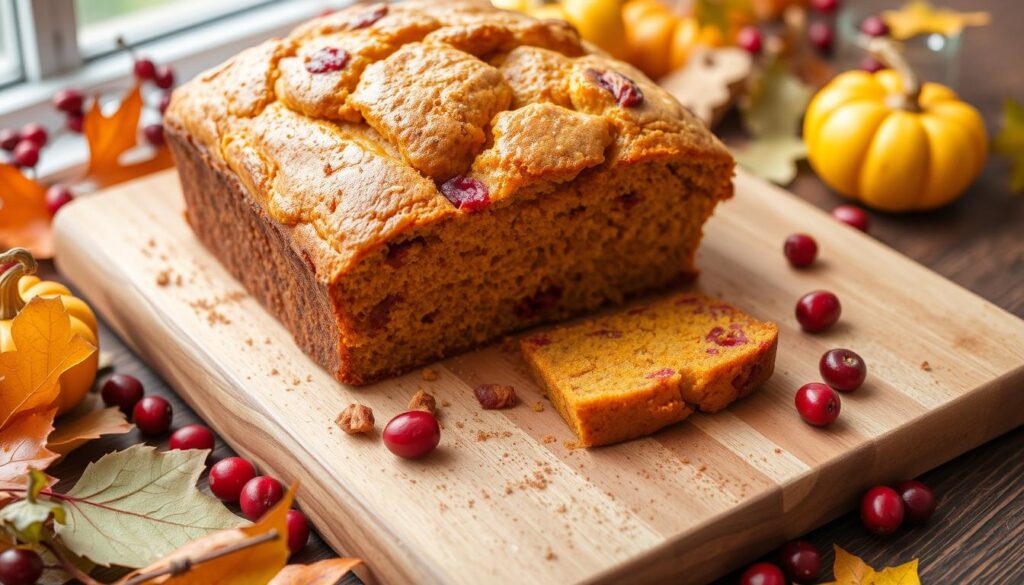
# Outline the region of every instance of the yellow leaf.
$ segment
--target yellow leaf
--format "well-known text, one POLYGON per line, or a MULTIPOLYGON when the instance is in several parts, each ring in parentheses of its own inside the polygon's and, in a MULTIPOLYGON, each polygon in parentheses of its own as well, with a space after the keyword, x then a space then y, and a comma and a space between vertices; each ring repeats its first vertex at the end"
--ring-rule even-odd
POLYGON ((249 585, 267 583, 285 566, 288 556, 286 515, 292 504, 298 484, 293 484, 282 499, 258 521, 248 526, 216 532, 190 542, 149 566, 126 576, 118 583, 123 583, 137 576, 167 568, 173 562, 188 559, 193 563, 191 570, 177 576, 164 575, 144 581, 146 585, 166 584, 171 585, 207 585, 213 583, 220 585, 249 585), (276 530, 276 538, 204 562, 196 563, 197 556, 210 554, 254 537, 267 534, 276 530))
POLYGON ((890 567, 877 572, 858 557, 847 552, 837 545, 834 545, 835 553, 834 574, 837 580, 825 585, 921 585, 917 570, 918 564, 917 559, 896 567, 890 567))
POLYGON ((36 258, 51 258, 53 254, 53 242, 50 228, 51 218, 44 201, 45 191, 44 187, 23 175, 19 169, 9 164, 0 164, 0 249, 16 247, 24 247, 30 250, 36 258))
POLYGON ((43 470, 60 456, 47 448, 46 440, 53 428, 53 422, 56 411, 55 407, 45 411, 25 414, 16 417, 0 430, 0 485, 13 486, 16 480, 24 476, 32 469, 43 470))
POLYGON ((361 559, 349 558, 334 558, 321 561, 308 565, 287 565, 270 581, 269 585, 335 585, 343 576, 362 563, 361 559))
MULTIPOLYGON (((76 409, 61 418, 58 425, 48 438, 47 447, 56 454, 63 456, 87 442, 103 435, 118 434, 126 433, 134 427, 117 407, 101 408, 76 409)), ((95 398, 91 396, 90 402, 95 403, 95 398)))
POLYGON ((60 298, 35 297, 29 302, 13 320, 10 333, 16 350, 0 353, 0 415, 0 428, 4 428, 15 415, 47 409, 59 398, 59 378, 64 372, 91 356, 97 349, 72 331, 69 316, 60 298))
POLYGON ((1024 106, 1011 99, 1004 100, 1003 117, 1000 130, 993 140, 993 150, 998 153, 1009 158, 1011 166, 1010 175, 1010 192, 1024 192, 1024 106))
POLYGON ((960 12, 950 9, 938 9, 926 0, 910 0, 898 10, 886 10, 881 15, 889 27, 891 36, 898 40, 905 40, 919 35, 937 33, 949 37, 958 35, 966 26, 984 26, 990 23, 990 14, 986 12, 960 12))

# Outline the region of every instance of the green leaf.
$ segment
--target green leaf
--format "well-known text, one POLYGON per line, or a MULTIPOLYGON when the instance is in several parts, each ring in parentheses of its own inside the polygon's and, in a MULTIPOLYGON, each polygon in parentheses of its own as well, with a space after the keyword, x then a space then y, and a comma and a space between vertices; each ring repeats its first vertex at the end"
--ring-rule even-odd
POLYGON ((755 82, 747 98, 741 105, 742 120, 747 131, 756 138, 783 136, 794 136, 798 131, 801 119, 812 95, 812 89, 793 74, 781 60, 776 59, 755 82))
POLYGON ((29 474, 28 488, 25 498, 0 509, 0 523, 20 541, 30 543, 38 543, 43 536, 43 530, 51 515, 57 523, 65 522, 66 510, 60 503, 48 500, 39 499, 40 492, 47 485, 47 479, 44 473, 33 469, 29 474))
POLYGON ((209 452, 205 450, 178 450, 158 453, 153 447, 136 445, 123 451, 108 454, 88 466, 75 486, 64 496, 67 507, 66 524, 57 525, 57 533, 70 550, 102 566, 114 564, 135 568, 145 566, 189 541, 218 530, 240 526, 247 522, 231 513, 219 500, 199 491, 195 486, 209 452))
POLYGON ((1024 107, 1010 98, 1004 101, 1003 118, 1000 130, 993 140, 993 151, 1009 158, 1011 166, 1010 177, 1010 191, 1016 193, 1024 192, 1024 107))
POLYGON ((785 185, 793 181, 797 173, 797 161, 806 157, 806 146, 802 140, 794 136, 780 136, 751 141, 748 145, 741 149, 732 149, 737 162, 758 176, 780 185, 785 185))

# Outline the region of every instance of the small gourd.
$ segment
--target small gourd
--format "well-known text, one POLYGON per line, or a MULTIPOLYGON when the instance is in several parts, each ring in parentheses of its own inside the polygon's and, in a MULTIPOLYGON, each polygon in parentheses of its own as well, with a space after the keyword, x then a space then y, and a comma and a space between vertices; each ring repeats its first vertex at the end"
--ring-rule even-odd
POLYGON ((656 80, 668 72, 685 66, 692 51, 698 46, 717 47, 723 45, 725 40, 720 30, 713 26, 702 26, 695 16, 680 16, 659 0, 627 0, 622 7, 622 16, 625 27, 626 54, 630 62, 656 80))
MULTIPOLYGON (((37 268, 36 261, 26 249, 14 248, 0 255, 0 267, 10 265, 0 276, 0 351, 4 352, 16 350, 11 333, 13 320, 28 301, 36 297, 59 298, 68 312, 73 333, 79 335, 98 349, 98 323, 94 313, 84 301, 72 295, 71 291, 58 282, 42 280, 33 275, 37 268)), ((58 414, 63 414, 78 405, 89 390, 95 378, 98 367, 99 355, 98 350, 87 359, 66 371, 60 378, 60 393, 58 401, 58 414)))
POLYGON ((895 212, 926 210, 942 206, 958 198, 980 173, 987 157, 988 139, 982 118, 976 109, 960 100, 952 90, 935 82, 922 84, 889 40, 878 38, 871 41, 870 49, 893 68, 872 73, 853 71, 839 75, 813 98, 805 114, 804 133, 810 163, 822 180, 837 191, 879 210, 895 212))

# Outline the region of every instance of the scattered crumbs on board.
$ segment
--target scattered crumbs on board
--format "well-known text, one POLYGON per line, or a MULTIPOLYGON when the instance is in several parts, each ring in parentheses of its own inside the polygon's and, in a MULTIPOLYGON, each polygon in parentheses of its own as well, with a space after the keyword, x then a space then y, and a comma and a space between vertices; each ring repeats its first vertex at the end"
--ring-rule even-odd
POLYGON ((531 405, 531 409, 535 412, 542 412, 545 410, 543 402, 539 401, 537 401, 532 404, 531 405))
POLYGON ((421 376, 424 381, 434 381, 438 380, 440 376, 436 370, 428 367, 429 368, 424 368, 421 372, 421 376))
POLYGON ((932 371, 932 367, 928 361, 922 361, 920 365, 921 370, 926 371, 932 371))
POLYGON ((545 444, 549 444, 557 442, 557 438, 553 435, 547 435, 542 438, 542 442, 545 444))

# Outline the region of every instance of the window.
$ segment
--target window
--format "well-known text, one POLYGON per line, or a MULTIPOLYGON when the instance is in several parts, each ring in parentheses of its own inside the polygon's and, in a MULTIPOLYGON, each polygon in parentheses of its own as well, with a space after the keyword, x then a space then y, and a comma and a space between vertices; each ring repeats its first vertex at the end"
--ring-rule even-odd
POLYGON ((1 2, 0 7, 0 86, 6 85, 17 80, 21 77, 21 70, 17 34, 14 26, 15 21, 12 2, 1 2))
POLYGON ((81 56, 87 58, 111 52, 116 49, 116 39, 120 36, 133 45, 261 5, 271 4, 280 0, 75 0, 77 23, 77 39, 81 56))

